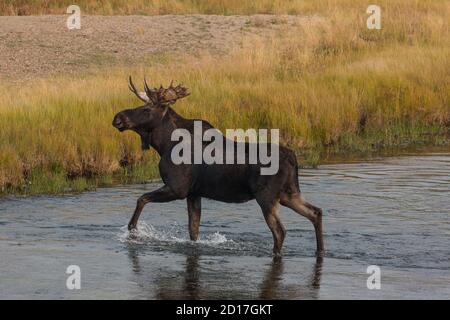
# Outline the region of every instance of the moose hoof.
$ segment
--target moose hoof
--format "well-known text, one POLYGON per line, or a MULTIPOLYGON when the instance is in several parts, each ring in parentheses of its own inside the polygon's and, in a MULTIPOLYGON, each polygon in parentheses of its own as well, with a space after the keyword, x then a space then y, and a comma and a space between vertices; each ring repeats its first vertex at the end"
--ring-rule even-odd
POLYGON ((194 242, 196 242, 198 239, 198 234, 196 235, 194 234, 193 236, 191 233, 190 238, 190 240, 194 242))
POLYGON ((134 224, 130 224, 132 223, 128 224, 128 230, 131 231, 136 230, 136 225, 134 224))
POLYGON ((282 256, 282 255, 281 251, 277 250, 273 250, 273 257, 276 258, 281 258, 282 256))

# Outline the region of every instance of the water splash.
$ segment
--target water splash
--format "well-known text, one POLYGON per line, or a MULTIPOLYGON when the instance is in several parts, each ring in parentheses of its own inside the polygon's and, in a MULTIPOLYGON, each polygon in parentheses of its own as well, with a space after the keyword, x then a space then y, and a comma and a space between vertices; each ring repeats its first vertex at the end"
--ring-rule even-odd
POLYGON ((234 241, 230 239, 230 240, 227 239, 225 235, 218 233, 220 232, 214 232, 216 233, 206 235, 205 239, 199 239, 197 242, 201 244, 214 245, 222 244, 225 243, 229 242, 233 243, 234 241))
MULTIPOLYGON (((170 225, 167 229, 163 229, 157 228, 145 222, 139 222, 136 229, 128 232, 127 226, 121 227, 118 236, 119 241, 123 243, 143 244, 150 243, 194 243, 189 239, 183 235, 187 233, 186 228, 181 226, 175 222, 170 225)), ((226 236, 218 232, 207 234, 204 238, 200 237, 195 243, 202 245, 215 246, 226 244, 234 244, 234 241, 226 238, 226 236)))

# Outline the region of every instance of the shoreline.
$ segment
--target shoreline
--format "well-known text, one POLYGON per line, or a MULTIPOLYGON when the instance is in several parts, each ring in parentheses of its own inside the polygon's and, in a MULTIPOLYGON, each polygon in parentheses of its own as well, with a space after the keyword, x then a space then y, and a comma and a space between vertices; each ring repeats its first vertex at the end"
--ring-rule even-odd
MULTIPOLYGON (((341 155, 331 159, 325 160, 317 166, 308 166, 300 165, 299 170, 308 169, 318 169, 322 166, 344 164, 367 163, 381 161, 387 159, 401 157, 421 157, 441 155, 450 155, 450 150, 449 146, 433 146, 417 145, 399 150, 387 150, 370 155, 365 157, 352 155, 345 156, 341 155)), ((60 190, 60 192, 35 192, 31 193, 14 191, 12 192, 4 192, 0 193, 0 200, 10 197, 24 197, 47 196, 67 196, 80 194, 86 192, 95 192, 99 189, 133 185, 141 185, 162 182, 157 171, 154 172, 158 174, 158 177, 152 177, 145 179, 141 176, 137 180, 132 178, 125 182, 119 181, 127 177, 123 175, 114 176, 108 183, 102 184, 98 184, 98 180, 102 177, 95 177, 97 179, 87 180, 86 188, 82 190, 60 190)), ((137 168, 139 171, 145 164, 137 168)), ((157 170, 156 166, 152 166, 152 169, 157 170)), ((296 158, 301 162, 301 157, 296 158)))

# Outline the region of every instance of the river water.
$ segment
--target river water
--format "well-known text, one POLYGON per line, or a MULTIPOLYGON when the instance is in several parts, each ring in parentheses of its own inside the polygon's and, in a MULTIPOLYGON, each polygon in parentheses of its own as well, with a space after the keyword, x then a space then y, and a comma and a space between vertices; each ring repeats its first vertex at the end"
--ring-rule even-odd
POLYGON ((307 220, 286 208, 281 209, 281 218, 287 230, 283 259, 274 261, 271 257, 272 237, 254 200, 244 204, 227 204, 203 199, 203 205, 200 242, 194 243, 188 240, 186 204, 184 200, 163 204, 148 204, 142 214, 137 237, 131 239, 125 229, 139 195, 161 186, 157 183, 100 189, 94 192, 65 196, 9 197, 0 199, 0 298, 65 299, 170 299, 178 298, 199 299, 236 298, 317 299, 450 298, 450 154, 388 158, 369 162, 325 165, 315 170, 300 170, 300 185, 306 200, 324 209, 324 238, 327 252, 323 259, 316 259, 313 227, 307 220), (81 289, 69 290, 66 286, 68 265, 78 265, 81 271, 81 289), (367 286, 369 265, 379 266, 381 288, 369 290, 367 286))

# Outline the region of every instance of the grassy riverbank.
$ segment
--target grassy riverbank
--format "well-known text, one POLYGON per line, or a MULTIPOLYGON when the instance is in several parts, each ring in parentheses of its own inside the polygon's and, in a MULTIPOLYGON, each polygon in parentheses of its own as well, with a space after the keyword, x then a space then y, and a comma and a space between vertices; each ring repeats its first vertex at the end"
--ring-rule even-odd
POLYGON ((111 185, 115 183, 142 182, 157 176, 157 156, 152 152, 142 153, 138 137, 130 132, 119 134, 111 125, 113 115, 119 110, 140 104, 127 90, 126 79, 131 73, 137 81, 145 74, 153 85, 170 83, 171 78, 183 82, 193 94, 175 105, 175 109, 187 117, 204 118, 220 129, 231 128, 279 128, 282 142, 296 150, 303 164, 313 165, 337 157, 373 155, 384 151, 420 145, 448 146, 450 118, 450 56, 448 16, 450 6, 444 1, 417 1, 412 5, 395 1, 383 11, 383 30, 367 30, 365 26, 366 9, 344 0, 342 7, 330 7, 325 17, 294 27, 287 28, 268 40, 249 38, 225 56, 208 54, 171 56, 166 54, 149 56, 142 65, 102 67, 73 75, 38 78, 24 83, 4 82, 0 83, 0 192, 36 194, 86 190, 99 185, 111 185))

